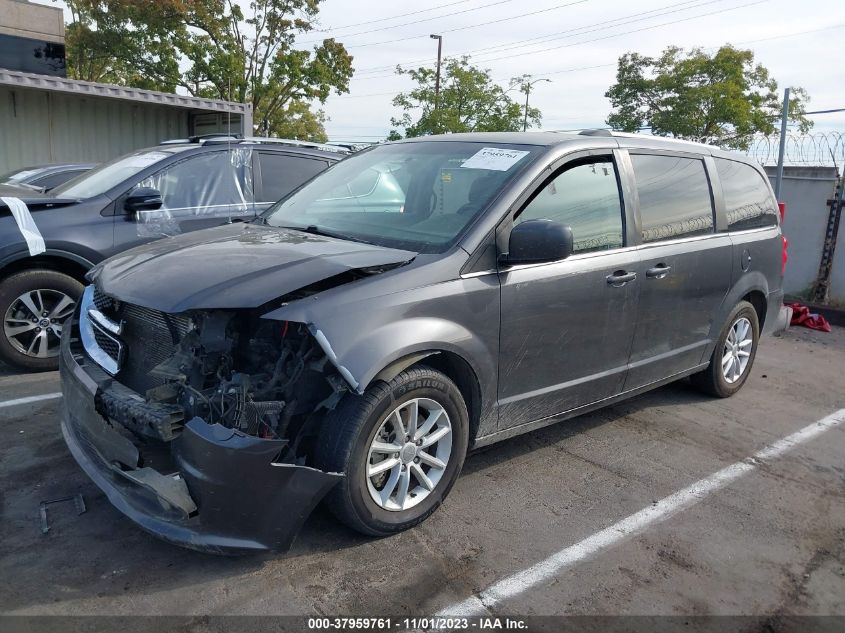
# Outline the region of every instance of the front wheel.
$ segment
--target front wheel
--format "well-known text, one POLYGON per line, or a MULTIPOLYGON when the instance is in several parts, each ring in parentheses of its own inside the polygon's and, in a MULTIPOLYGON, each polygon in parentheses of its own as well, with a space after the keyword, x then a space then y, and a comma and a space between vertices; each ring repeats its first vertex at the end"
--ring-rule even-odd
POLYGON ((31 371, 54 370, 58 368, 59 345, 64 321, 72 315, 76 302, 82 294, 83 286, 73 278, 58 272, 47 270, 30 270, 14 274, 0 282, 0 314, 3 326, 0 336, 0 359, 14 366, 31 371))
POLYGON ((388 383, 381 382, 371 387, 362 396, 348 394, 323 422, 315 454, 317 467, 327 472, 343 472, 346 476, 326 497, 326 506, 343 522, 364 534, 382 536, 408 529, 422 521, 434 512, 449 492, 461 469, 467 451, 469 426, 466 406, 459 390, 448 377, 430 368, 421 366, 403 371, 388 383))
POLYGON ((711 357, 709 367, 691 377, 693 384, 702 391, 718 397, 729 397, 740 389, 749 376, 756 354, 760 331, 758 316, 754 307, 749 302, 740 301, 731 313, 721 333, 711 357))

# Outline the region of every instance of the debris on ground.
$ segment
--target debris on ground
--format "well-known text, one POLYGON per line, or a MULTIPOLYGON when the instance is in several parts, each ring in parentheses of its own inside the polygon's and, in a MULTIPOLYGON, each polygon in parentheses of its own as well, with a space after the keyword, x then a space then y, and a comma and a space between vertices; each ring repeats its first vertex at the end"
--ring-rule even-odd
POLYGON ((785 304, 793 310, 790 326, 802 326, 811 329, 828 333, 831 332, 831 327, 827 320, 821 315, 817 313, 812 313, 808 307, 798 303, 785 304))

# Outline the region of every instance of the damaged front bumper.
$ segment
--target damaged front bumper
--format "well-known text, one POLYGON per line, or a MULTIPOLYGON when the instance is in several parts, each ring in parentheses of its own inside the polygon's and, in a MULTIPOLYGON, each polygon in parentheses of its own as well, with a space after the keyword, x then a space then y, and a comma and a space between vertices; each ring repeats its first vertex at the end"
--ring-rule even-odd
POLYGON ((342 474, 326 473, 306 466, 275 462, 288 441, 250 436, 218 424, 210 425, 200 418, 189 419, 181 433, 170 442, 144 441, 117 423, 98 413, 95 402, 117 384, 84 354, 74 332, 79 332, 76 316, 72 327, 65 327, 61 350, 60 368, 63 393, 62 433, 72 454, 86 474, 101 488, 115 507, 142 528, 167 541, 194 549, 218 553, 245 553, 257 550, 288 550, 300 528, 318 502, 340 480, 342 474))

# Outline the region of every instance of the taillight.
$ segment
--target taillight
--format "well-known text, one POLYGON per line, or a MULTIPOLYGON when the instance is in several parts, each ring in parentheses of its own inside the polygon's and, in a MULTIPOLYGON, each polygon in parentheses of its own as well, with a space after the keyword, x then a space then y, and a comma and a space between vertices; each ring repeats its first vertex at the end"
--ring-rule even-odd
MULTIPOLYGON (((782 233, 782 277, 785 273, 785 270, 788 258, 788 252, 787 254, 788 245, 788 241, 786 237, 782 233)), ((786 206, 784 202, 779 202, 778 205, 780 215, 781 225, 781 230, 783 230, 783 225, 785 217, 786 206)))
POLYGON ((782 277, 785 273, 785 270, 788 258, 787 247, 788 249, 788 241, 786 237, 782 235, 782 277))

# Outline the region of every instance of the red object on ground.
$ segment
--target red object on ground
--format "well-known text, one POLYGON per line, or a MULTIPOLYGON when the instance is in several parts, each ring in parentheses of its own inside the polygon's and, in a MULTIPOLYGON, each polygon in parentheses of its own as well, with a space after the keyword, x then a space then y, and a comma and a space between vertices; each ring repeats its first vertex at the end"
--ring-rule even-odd
POLYGON ((793 310, 792 318, 790 324, 792 326, 802 326, 807 328, 824 332, 831 332, 831 326, 824 317, 816 313, 811 313, 808 307, 798 303, 785 304, 793 310))

